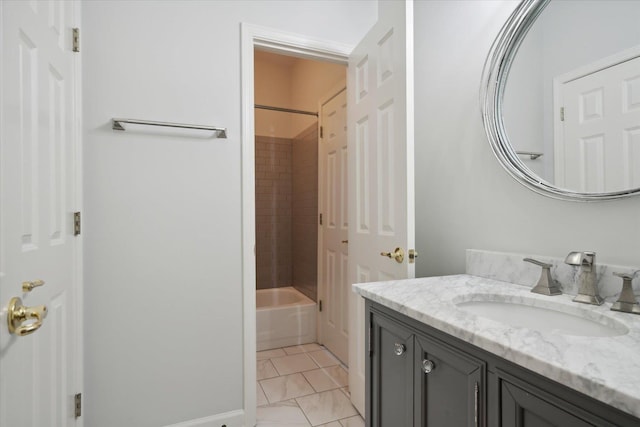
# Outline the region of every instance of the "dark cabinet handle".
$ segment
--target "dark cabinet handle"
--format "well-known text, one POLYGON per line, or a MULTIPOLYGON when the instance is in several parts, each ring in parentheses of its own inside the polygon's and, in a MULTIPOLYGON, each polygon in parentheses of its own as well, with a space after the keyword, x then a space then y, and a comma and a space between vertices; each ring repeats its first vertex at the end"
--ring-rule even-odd
POLYGON ((475 383, 474 392, 474 426, 477 427, 479 426, 479 419, 478 415, 479 407, 479 386, 477 382, 475 383))

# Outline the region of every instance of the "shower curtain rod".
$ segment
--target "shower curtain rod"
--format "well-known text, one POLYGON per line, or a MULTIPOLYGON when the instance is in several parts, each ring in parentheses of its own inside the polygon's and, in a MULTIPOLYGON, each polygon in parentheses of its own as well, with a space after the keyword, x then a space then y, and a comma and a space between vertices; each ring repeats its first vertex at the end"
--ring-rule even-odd
POLYGON ((298 114, 311 115, 317 117, 318 117, 318 113, 314 112, 284 108, 255 104, 254 107, 258 109, 262 109, 274 111, 284 112, 298 114))

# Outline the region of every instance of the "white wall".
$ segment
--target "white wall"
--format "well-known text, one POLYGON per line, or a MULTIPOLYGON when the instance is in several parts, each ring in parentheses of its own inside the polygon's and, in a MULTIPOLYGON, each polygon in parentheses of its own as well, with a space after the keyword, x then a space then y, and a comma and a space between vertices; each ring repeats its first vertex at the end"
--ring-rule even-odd
POLYGON ((83 3, 82 51, 83 55, 85 175, 85 372, 85 426, 158 426, 243 409, 241 217, 240 144, 241 115, 240 96, 240 21, 353 45, 366 33, 377 17, 375 1, 317 1, 311 2, 265 1, 92 1, 83 3), (159 136, 155 130, 112 132, 109 121, 116 116, 178 122, 211 124, 228 127, 228 139, 206 139, 172 135, 159 136))
POLYGON ((520 185, 507 174, 492 155, 481 121, 478 93, 483 64, 489 48, 498 31, 517 3, 510 1, 430 1, 415 3, 416 131, 416 239, 420 256, 417 266, 417 275, 424 276, 464 272, 465 249, 472 248, 548 255, 562 257, 572 250, 595 250, 602 262, 640 267, 640 198, 598 203, 582 203, 553 200, 537 194, 520 185))
MULTIPOLYGON (((298 59, 291 57, 283 56, 261 51, 255 51, 254 58, 254 99, 256 104, 286 108, 293 108, 291 98, 292 89, 291 84, 293 63, 298 59)), ((290 138, 294 135, 292 131, 292 114, 260 109, 255 109, 254 113, 255 127, 255 134, 259 136, 270 136, 284 138, 290 138)))
POLYGON ((515 149, 519 151, 527 151, 544 153, 542 157, 535 159, 522 155, 519 159, 536 174, 549 180, 553 179, 553 147, 545 150, 544 127, 544 115, 545 111, 543 102, 544 88, 542 75, 544 70, 543 52, 544 30, 542 26, 534 25, 528 33, 512 63, 506 85, 503 103, 503 113, 505 129, 507 134, 515 149))
MULTIPOLYGON (((318 101, 337 85, 342 80, 346 81, 346 66, 327 62, 284 56, 261 51, 256 51, 254 58, 255 78, 255 103, 259 104, 314 112, 318 112, 318 101)), ((299 114, 290 114, 260 109, 255 109, 255 134, 262 136, 272 136, 286 138, 293 138, 318 121, 316 117, 299 114)))
MULTIPOLYGON (((318 103, 321 98, 325 96, 339 84, 343 79, 346 85, 346 66, 331 63, 305 60, 299 60, 294 65, 292 72, 292 102, 293 108, 306 111, 318 112, 318 103)), ((312 116, 296 115, 292 118, 293 134, 296 135, 305 130, 319 119, 312 116)))

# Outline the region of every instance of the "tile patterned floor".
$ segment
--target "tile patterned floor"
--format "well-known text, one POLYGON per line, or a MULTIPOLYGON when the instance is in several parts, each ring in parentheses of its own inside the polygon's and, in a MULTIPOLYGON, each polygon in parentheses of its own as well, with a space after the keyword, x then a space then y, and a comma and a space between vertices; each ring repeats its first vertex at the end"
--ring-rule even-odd
POLYGON ((257 353, 257 426, 293 426, 308 427, 312 426, 333 427, 364 427, 364 421, 350 402, 348 387, 348 374, 346 368, 328 351, 317 343, 296 346, 263 351, 257 353))

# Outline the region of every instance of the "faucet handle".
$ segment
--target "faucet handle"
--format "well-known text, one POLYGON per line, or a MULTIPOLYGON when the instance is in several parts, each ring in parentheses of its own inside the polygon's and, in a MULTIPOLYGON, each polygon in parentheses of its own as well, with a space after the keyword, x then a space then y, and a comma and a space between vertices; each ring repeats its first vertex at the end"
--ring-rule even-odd
POLYGON ((613 272, 612 274, 623 279, 623 285, 626 281, 630 281, 633 280, 633 279, 638 272, 639 271, 634 271, 633 273, 629 274, 630 273, 625 273, 613 272))
POLYGON ((552 266, 552 264, 546 263, 543 262, 532 258, 524 258, 523 261, 532 263, 541 267, 544 269, 550 269, 552 266))
POLYGON ((632 274, 615 272, 612 274, 623 279, 623 287, 618 300, 612 305, 611 310, 625 312, 635 314, 640 314, 640 305, 637 301, 633 292, 632 281, 638 271, 634 271, 632 274))
POLYGON ((542 267, 541 275, 536 285, 532 288, 531 292, 550 296, 563 294, 559 287, 556 281, 551 277, 550 270, 552 264, 547 263, 537 260, 530 258, 524 258, 523 261, 532 263, 541 267, 542 267))

